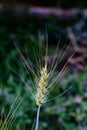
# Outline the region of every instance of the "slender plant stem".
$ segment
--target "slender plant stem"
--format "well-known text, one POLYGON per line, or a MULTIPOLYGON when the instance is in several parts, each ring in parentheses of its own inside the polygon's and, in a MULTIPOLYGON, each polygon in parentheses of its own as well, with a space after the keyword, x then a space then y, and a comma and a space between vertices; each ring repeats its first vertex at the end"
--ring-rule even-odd
POLYGON ((40 108, 40 106, 38 106, 37 113, 36 123, 36 127, 35 130, 38 130, 39 120, 40 108))

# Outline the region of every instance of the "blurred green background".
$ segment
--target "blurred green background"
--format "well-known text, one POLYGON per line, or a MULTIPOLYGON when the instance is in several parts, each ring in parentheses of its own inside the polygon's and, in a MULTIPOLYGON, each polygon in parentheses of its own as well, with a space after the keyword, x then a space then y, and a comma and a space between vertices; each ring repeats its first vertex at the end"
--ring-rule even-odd
MULTIPOLYGON (((0 87, 0 113, 1 113, 0 117, 4 120, 6 116, 10 109, 11 105, 15 99, 18 94, 21 96, 17 100, 13 108, 12 113, 18 104, 20 104, 17 110, 13 115, 13 122, 11 130, 29 130, 34 129, 33 127, 35 122, 37 107, 34 100, 29 92, 26 92, 25 85, 16 74, 12 72, 9 68, 10 67, 24 78, 28 84, 31 84, 31 80, 29 79, 28 75, 25 70, 21 61, 18 57, 16 48, 14 43, 19 47, 21 51, 25 56, 28 61, 26 51, 30 54, 33 62, 36 66, 35 56, 31 46, 36 50, 40 47, 45 52, 44 46, 46 42, 46 31, 48 35, 49 52, 50 51, 48 56, 49 60, 51 56, 55 57, 55 49, 59 40, 60 40, 60 54, 66 42, 66 48, 68 45, 68 43, 72 42, 72 45, 77 46, 82 50, 76 52, 74 58, 74 62, 69 63, 68 69, 58 84, 53 92, 50 96, 53 97, 60 94, 64 92, 65 89, 72 85, 71 89, 59 98, 58 99, 48 103, 43 106, 40 115, 40 119, 39 130, 86 130, 87 128, 87 70, 87 16, 84 12, 85 7, 86 8, 87 4, 86 0, 81 1, 71 1, 67 0, 65 1, 61 0, 51 1, 36 1, 32 0, 34 1, 30 1, 31 5, 43 6, 50 7, 56 7, 59 9, 64 9, 65 13, 61 16, 58 17, 52 14, 51 14, 46 17, 41 17, 35 14, 31 14, 28 12, 28 1, 24 2, 18 0, 17 2, 27 3, 27 5, 22 8, 21 7, 22 13, 19 13, 19 8, 14 7, 14 4, 10 5, 9 1, 1 1, 5 4, 0 12, 0 87), (69 17, 66 13, 68 14, 70 9, 75 8, 76 12, 73 16, 69 17), (69 28, 71 31, 71 35, 75 36, 71 38, 69 34, 69 28), (21 101, 22 97, 23 99, 22 104, 21 101), (67 7, 69 10, 66 12, 67 7), (73 43, 74 40, 77 43, 73 43), (40 39, 39 40, 39 35, 40 34, 40 39), (38 42, 41 40, 41 43, 38 42), (3 109, 5 112, 4 114, 3 109)), ((66 61, 67 57, 65 56, 59 67, 66 61)), ((58 72, 60 69, 55 70, 58 72)))

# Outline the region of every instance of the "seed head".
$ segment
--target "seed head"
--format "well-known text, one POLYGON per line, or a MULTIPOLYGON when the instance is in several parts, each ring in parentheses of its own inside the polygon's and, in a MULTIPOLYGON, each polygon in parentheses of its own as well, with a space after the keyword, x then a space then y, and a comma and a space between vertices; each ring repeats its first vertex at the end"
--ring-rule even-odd
POLYGON ((47 80, 48 76, 47 69, 46 67, 44 68, 42 68, 40 72, 40 78, 38 82, 37 90, 36 97, 36 103, 39 107, 40 106, 44 103, 45 103, 45 97, 47 90, 46 85, 47 87, 47 80))

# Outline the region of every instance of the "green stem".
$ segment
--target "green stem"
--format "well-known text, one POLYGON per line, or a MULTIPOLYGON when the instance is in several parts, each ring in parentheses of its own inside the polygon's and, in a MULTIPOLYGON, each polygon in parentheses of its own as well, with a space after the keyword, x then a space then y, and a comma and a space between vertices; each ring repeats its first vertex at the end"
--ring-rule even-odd
POLYGON ((40 106, 38 106, 37 115, 36 121, 36 125, 35 130, 38 130, 39 120, 40 110, 40 106))

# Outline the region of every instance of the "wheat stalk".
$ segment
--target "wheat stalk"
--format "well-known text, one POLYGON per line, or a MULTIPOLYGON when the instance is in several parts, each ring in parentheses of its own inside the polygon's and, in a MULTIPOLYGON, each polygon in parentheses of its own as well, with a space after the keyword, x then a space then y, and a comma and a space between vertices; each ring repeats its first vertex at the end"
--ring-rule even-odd
POLYGON ((37 88, 36 99, 36 103, 38 107, 37 114, 36 122, 36 126, 35 130, 38 130, 39 118, 40 111, 40 107, 41 107, 44 102, 45 104, 45 96, 47 92, 47 87, 46 89, 47 83, 48 73, 47 72, 47 68, 45 67, 46 68, 42 68, 40 72, 40 77, 37 88))
MULTIPOLYGON (((21 99, 20 94, 18 94, 15 98, 12 104, 11 105, 10 109, 6 117, 5 118, 4 120, 3 117, 1 118, 0 125, 0 130, 10 130, 12 128, 13 124, 14 123, 16 119, 15 114, 16 113, 18 109, 21 105, 26 95, 22 98, 21 99)), ((3 115, 4 111, 0 114, 3 115)))
MULTIPOLYGON (((37 67, 34 65, 33 65, 31 61, 28 62, 19 49, 16 44, 15 44, 18 54, 18 55, 22 62, 29 76, 30 76, 29 73, 29 71, 35 76, 36 84, 35 83, 34 85, 32 80, 32 85, 33 85, 32 88, 27 84, 23 77, 17 74, 17 72, 15 72, 17 76, 18 75, 20 77, 27 87, 32 94, 35 100, 37 107, 38 105, 37 114, 36 123, 35 130, 38 130, 39 121, 40 109, 43 104, 47 102, 53 100, 51 99, 47 100, 47 98, 48 94, 52 91, 54 87, 52 87, 55 83, 59 81, 63 74, 69 61, 72 57, 74 55, 74 51, 72 54, 70 52, 69 50, 70 46, 71 45, 67 46, 67 47, 63 54, 62 55, 58 55, 60 56, 56 59, 54 57, 52 65, 50 70, 48 69, 48 65, 46 59, 45 60, 45 65, 41 65, 41 67, 38 62, 39 67, 37 69, 38 71, 38 73, 37 73, 34 72, 33 67, 37 67), (63 67, 55 78, 55 79, 51 81, 50 79, 54 76, 54 73, 56 69, 58 64, 62 59, 65 55, 65 53, 68 54, 66 53, 70 54, 71 54, 70 57, 69 58, 65 65, 63 67), (39 76, 38 78, 38 74, 39 73, 39 76)), ((70 89, 66 89, 68 90, 65 90, 65 92, 62 94, 60 96, 56 96, 59 97, 61 96, 67 91, 70 89)), ((46 57, 48 52, 48 48, 47 48, 46 49, 46 57)), ((58 51, 58 48, 56 48, 56 51, 58 51)), ((56 98, 54 97, 54 99, 58 99, 56 98)), ((39 61, 39 59, 36 60, 39 61)), ((14 71, 13 69, 12 71, 14 71)), ((47 47, 47 44, 46 46, 47 47)))

